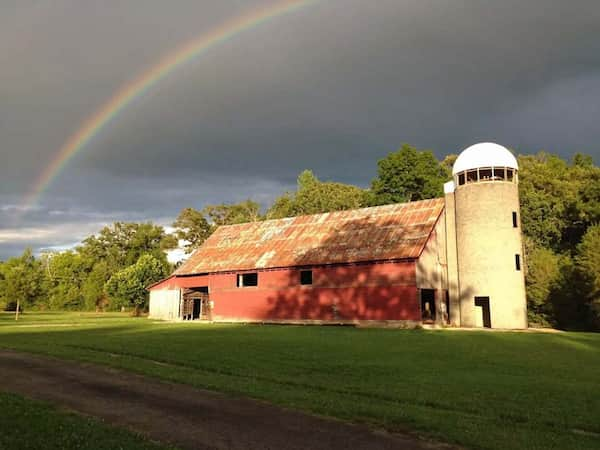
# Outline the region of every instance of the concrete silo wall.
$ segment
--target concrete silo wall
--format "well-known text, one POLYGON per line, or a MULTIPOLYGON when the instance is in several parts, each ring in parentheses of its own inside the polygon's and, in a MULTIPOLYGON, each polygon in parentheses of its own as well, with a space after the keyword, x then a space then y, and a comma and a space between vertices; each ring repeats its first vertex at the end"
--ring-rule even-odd
POLYGON ((454 194, 455 198, 456 237, 461 326, 483 326, 481 308, 475 304, 475 297, 489 297, 489 306, 492 328, 527 328, 527 320, 523 257, 519 207, 518 184, 509 182, 480 182, 458 186, 454 194), (515 255, 519 255, 521 268, 517 271, 515 255), (517 228, 513 224, 513 211, 517 216, 517 228))

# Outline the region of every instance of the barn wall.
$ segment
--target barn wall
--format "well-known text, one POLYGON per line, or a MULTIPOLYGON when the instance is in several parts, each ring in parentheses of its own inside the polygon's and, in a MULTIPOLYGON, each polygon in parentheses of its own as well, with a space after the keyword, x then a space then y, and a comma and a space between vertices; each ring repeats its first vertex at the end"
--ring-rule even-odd
POLYGON ((417 287, 421 289, 429 289, 444 290, 448 289, 448 285, 446 265, 447 265, 446 246, 445 214, 443 213, 432 232, 417 263, 416 272, 417 287))
POLYGON ((388 262, 390 263, 313 267, 313 284, 306 286, 300 285, 300 269, 283 269, 258 271, 258 286, 237 288, 237 272, 170 279, 167 284, 176 284, 180 287, 208 286, 210 298, 214 303, 213 316, 215 320, 400 320, 419 321, 421 317, 416 286, 415 262, 388 262))
POLYGON ((150 291, 149 308, 149 317, 153 319, 170 320, 177 320, 179 316, 180 289, 175 287, 170 289, 153 289, 150 291))

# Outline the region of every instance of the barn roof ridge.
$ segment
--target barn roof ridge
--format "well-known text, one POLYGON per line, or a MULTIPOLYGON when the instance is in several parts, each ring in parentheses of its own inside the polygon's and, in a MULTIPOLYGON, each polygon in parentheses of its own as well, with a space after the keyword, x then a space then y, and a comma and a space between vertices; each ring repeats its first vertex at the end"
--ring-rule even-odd
POLYGON ((291 220, 305 218, 309 217, 326 216, 354 212, 359 212, 369 210, 381 209, 409 205, 414 205, 434 201, 443 201, 443 198, 439 197, 437 198, 411 201, 400 203, 395 203, 350 209, 326 212, 325 213, 307 214, 272 219, 268 219, 249 222, 244 222, 233 224, 219 225, 217 229, 226 228, 231 228, 249 224, 260 224, 270 222, 291 220))

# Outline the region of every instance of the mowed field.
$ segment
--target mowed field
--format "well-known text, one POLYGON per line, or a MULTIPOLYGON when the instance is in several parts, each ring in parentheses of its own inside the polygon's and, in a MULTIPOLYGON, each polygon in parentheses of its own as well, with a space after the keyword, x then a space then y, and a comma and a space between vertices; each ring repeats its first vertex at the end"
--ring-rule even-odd
MULTIPOLYGON (((131 450, 167 450, 168 447, 161 446, 128 431, 109 426, 97 420, 58 410, 51 405, 0 392, 0 450, 27 450, 51 449, 70 450, 105 450, 124 449, 131 450)), ((2 380, 4 384, 10 380, 2 380)))
POLYGON ((187 323, 159 323, 143 318, 131 318, 121 314, 33 313, 23 315, 17 324, 9 314, 0 315, 0 347, 108 365, 171 381, 224 392, 237 396, 247 396, 310 412, 368 424, 393 431, 410 431, 467 447, 492 449, 521 448, 600 449, 600 333, 517 333, 476 331, 365 329, 338 327, 235 325, 187 323))

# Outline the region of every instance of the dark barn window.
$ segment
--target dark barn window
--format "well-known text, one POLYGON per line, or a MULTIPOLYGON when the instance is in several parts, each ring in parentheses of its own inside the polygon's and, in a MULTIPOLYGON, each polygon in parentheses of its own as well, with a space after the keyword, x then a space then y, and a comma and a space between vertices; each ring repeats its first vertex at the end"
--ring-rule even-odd
POLYGON ((303 285, 312 285, 313 283, 313 277, 312 270, 304 270, 300 271, 300 284, 303 285))
POLYGON ((257 286, 258 284, 258 273, 247 273, 243 274, 238 274, 237 283, 237 287, 246 287, 257 286))
POLYGON ((521 269, 521 263, 520 256, 519 254, 515 254, 515 266, 517 271, 520 271, 521 269))

